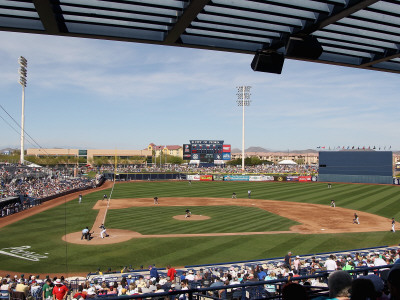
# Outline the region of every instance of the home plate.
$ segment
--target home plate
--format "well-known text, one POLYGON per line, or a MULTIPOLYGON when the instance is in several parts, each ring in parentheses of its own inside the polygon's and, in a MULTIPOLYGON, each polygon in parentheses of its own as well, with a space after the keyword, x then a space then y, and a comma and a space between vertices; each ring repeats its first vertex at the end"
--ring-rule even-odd
POLYGON ((326 230, 322 228, 321 230, 326 230))

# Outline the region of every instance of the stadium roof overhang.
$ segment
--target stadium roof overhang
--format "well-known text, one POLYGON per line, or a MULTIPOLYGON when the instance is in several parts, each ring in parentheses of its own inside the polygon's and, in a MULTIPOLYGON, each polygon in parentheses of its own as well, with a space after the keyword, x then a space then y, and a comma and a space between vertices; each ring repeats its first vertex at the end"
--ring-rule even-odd
POLYGON ((283 62, 285 58, 294 59, 366 69, 400 73, 400 1, 396 0, 193 0, 35 0, 0 0, 0 30, 18 32, 125 41, 253 54, 256 59, 260 58, 259 67, 269 72, 271 62, 274 68, 277 60, 283 62))

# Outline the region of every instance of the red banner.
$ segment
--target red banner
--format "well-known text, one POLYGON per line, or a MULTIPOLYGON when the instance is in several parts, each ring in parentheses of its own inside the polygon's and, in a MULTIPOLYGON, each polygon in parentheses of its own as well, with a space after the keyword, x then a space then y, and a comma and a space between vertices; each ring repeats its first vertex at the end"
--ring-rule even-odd
POLYGON ((223 151, 224 153, 231 152, 231 145, 223 145, 223 151))
POLYGON ((200 175, 200 181, 212 181, 213 179, 213 175, 200 175))
POLYGON ((312 180, 312 176, 299 176, 298 180, 301 182, 310 181, 312 180))

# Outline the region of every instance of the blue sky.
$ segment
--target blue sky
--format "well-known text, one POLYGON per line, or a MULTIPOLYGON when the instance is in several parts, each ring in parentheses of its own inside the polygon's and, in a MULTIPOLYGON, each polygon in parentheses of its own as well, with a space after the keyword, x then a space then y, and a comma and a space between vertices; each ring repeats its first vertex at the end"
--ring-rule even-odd
MULTIPOLYGON (((21 87, 18 83, 18 57, 22 55, 28 60, 28 85, 26 89, 25 118, 25 130, 43 147, 65 147, 87 149, 95 148, 114 149, 142 149, 152 142, 159 145, 188 143, 190 139, 222 139, 234 148, 241 148, 242 128, 242 110, 236 103, 236 85, 252 85, 251 106, 246 109, 246 147, 259 146, 274 150, 314 149, 318 146, 392 146, 392 150, 400 150, 400 142, 397 131, 400 126, 400 120, 397 110, 400 91, 399 75, 320 64, 286 60, 281 75, 255 72, 250 68, 251 55, 130 43, 15 33, 0 32, 0 103, 19 123, 21 118, 21 87)), ((19 135, 0 118, 0 148, 19 147, 19 135)), ((0 109, 0 116, 13 123, 4 112, 0 109)), ((34 146, 27 141, 26 147, 34 146)))

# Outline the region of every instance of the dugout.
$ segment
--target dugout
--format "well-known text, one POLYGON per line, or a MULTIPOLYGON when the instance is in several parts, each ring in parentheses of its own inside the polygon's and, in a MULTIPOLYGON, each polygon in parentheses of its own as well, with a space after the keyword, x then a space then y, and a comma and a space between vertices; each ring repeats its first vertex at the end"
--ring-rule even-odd
POLYGON ((393 184, 392 157, 392 151, 321 151, 319 154, 319 172, 318 181, 323 182, 339 182, 360 183, 393 184))

